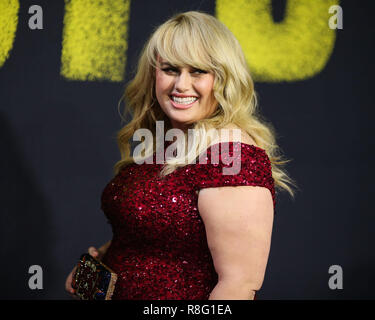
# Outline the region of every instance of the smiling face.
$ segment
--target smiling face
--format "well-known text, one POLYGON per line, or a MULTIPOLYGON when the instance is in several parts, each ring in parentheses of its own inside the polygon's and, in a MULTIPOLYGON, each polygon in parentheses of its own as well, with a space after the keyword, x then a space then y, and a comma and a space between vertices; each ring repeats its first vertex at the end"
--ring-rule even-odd
POLYGON ((155 87, 156 97, 162 110, 169 118, 173 127, 186 130, 190 124, 207 117, 215 111, 218 104, 213 94, 214 76, 212 72, 196 69, 189 67, 178 68, 171 65, 164 59, 158 57, 159 66, 156 69, 156 78, 155 87))

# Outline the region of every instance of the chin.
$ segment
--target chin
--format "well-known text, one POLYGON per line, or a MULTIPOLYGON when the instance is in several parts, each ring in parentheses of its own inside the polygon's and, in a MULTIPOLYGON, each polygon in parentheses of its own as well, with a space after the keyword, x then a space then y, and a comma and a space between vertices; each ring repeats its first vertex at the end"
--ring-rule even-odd
POLYGON ((173 120, 176 124, 183 125, 183 126, 188 125, 194 122, 193 121, 193 120, 189 118, 183 118, 185 119, 179 118, 171 118, 171 120, 173 120))
POLYGON ((172 110, 174 111, 170 112, 170 119, 177 122, 182 123, 189 122, 187 121, 192 121, 193 119, 192 115, 186 110, 178 111, 172 110))

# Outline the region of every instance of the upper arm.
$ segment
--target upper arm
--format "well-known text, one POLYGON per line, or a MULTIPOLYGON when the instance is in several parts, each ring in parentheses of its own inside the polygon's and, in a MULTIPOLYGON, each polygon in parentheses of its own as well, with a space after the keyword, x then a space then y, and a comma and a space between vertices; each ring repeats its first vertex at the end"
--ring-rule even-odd
POLYGON ((208 244, 219 280, 237 281, 248 284, 255 290, 259 290, 263 282, 266 267, 270 250, 273 221, 273 205, 271 193, 267 188, 256 186, 237 186, 235 187, 223 187, 202 189, 199 194, 198 201, 198 208, 205 226, 208 244))

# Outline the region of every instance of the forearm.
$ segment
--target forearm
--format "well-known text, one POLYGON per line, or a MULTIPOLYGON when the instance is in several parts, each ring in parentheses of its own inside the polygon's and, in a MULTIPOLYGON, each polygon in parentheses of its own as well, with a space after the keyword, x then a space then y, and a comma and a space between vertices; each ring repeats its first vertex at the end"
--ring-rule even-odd
POLYGON ((215 287, 212 291, 209 297, 209 300, 254 300, 255 293, 256 291, 249 285, 245 283, 236 283, 232 281, 219 281, 215 287))
POLYGON ((111 243, 111 240, 109 241, 101 246, 102 247, 98 248, 99 254, 102 258, 103 257, 111 243))

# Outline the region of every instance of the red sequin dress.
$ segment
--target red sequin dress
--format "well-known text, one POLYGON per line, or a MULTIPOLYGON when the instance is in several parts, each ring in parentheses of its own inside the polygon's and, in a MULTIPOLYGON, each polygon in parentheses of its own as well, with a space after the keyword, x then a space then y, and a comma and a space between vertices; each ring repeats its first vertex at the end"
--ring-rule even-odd
POLYGON ((173 299, 196 300, 206 300, 217 283, 218 278, 207 243, 205 228, 197 207, 198 196, 197 191, 203 188, 230 186, 261 186, 270 189, 275 206, 275 193, 269 158, 264 150, 258 147, 238 142, 212 144, 206 151, 206 164, 201 164, 202 154, 198 162, 178 169, 163 179, 157 176, 163 164, 131 164, 126 166, 108 183, 102 194, 102 209, 111 224, 113 232, 113 239, 102 261, 118 274, 118 279, 112 299, 145 300, 173 299), (240 163, 240 171, 236 174, 223 174, 223 169, 230 167, 227 157, 234 156, 240 163), (229 146, 229 150, 224 148, 219 152, 223 144, 229 146))

